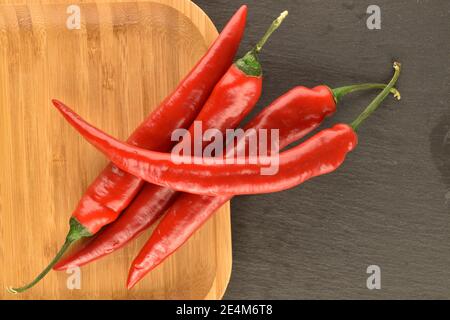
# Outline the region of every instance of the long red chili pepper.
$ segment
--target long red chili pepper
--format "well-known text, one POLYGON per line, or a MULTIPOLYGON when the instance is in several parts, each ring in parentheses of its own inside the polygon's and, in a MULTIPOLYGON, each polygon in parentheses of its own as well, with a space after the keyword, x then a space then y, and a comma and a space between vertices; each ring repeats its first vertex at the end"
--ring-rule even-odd
MULTIPOLYGON (((251 52, 231 66, 227 72, 217 85, 196 120, 201 122, 203 131, 213 127, 224 133, 226 129, 235 128, 255 105, 261 93, 262 77, 261 71, 262 69, 255 54, 259 53, 270 35, 278 28, 287 13, 283 13, 279 18, 275 20, 261 40, 251 52), (251 67, 246 62, 251 55, 255 55, 251 60, 251 67), (251 74, 247 74, 248 70, 251 70, 251 74)), ((130 205, 115 222, 106 227, 91 241, 79 251, 67 258, 62 260, 54 266, 54 270, 61 270, 74 265, 81 266, 88 262, 110 253, 118 249, 134 238, 151 225, 170 205, 177 195, 177 191, 147 183, 130 205)), ((60 102, 55 101, 55 105, 59 108, 65 108, 60 102)), ((190 127, 190 136, 194 136, 194 126, 190 127)))
MULTIPOLYGON (((157 266, 174 252, 188 240, 194 232, 198 230, 223 204, 230 200, 233 196, 218 196, 214 197, 182 193, 168 211, 158 225, 147 242, 133 262, 128 276, 127 287, 130 289, 149 272, 157 266)), ((290 105, 290 101, 283 101, 286 97, 282 97, 269 107, 247 125, 247 128, 262 129, 272 129, 279 128, 280 149, 301 138, 316 127, 323 119, 326 113, 320 108, 311 107, 309 114, 316 119, 310 122, 303 112, 299 112, 294 104, 290 105), (285 119, 289 119, 293 121, 285 122, 285 119), (298 120, 299 125, 295 126, 298 120), (286 106, 282 102, 287 102, 286 106)), ((359 119, 352 124, 356 130, 363 119, 372 112, 387 95, 385 89, 369 106, 359 119)), ((342 130, 349 131, 344 126, 342 130)), ((400 98, 398 92, 394 93, 400 98)), ((304 90, 301 88, 293 90, 304 90)))
MULTIPOLYGON (((147 184, 129 206, 116 221, 106 227, 91 241, 68 257, 63 259, 55 265, 54 270, 63 270, 73 266, 81 266, 100 258, 117 250, 125 245, 153 224, 169 208, 176 197, 175 205, 170 208, 170 212, 179 208, 178 203, 182 202, 198 211, 203 212, 212 206, 218 209, 223 203, 221 197, 213 197, 188 194, 183 194, 177 199, 178 193, 172 189, 159 187, 155 185, 147 184), (202 209, 204 202, 209 203, 202 209)), ((280 140, 282 147, 300 139, 317 127, 325 117, 334 113, 337 104, 344 95, 356 91, 374 89, 383 89, 387 85, 379 84, 361 84, 332 89, 326 86, 320 86, 310 89, 300 86, 292 89, 277 99, 260 113, 244 129, 252 128, 257 130, 275 128, 279 129, 280 140)), ((392 89, 393 94, 399 94, 396 90, 392 89)))
POLYGON ((224 160, 216 162, 197 157, 180 156, 147 150, 127 144, 116 139, 87 123, 71 110, 63 106, 58 107, 68 122, 76 129, 93 145, 102 152, 114 163, 120 168, 149 182, 169 187, 175 190, 204 195, 229 195, 270 193, 289 189, 308 180, 313 177, 331 172, 341 165, 347 155, 356 145, 356 135, 349 125, 339 125, 332 129, 325 130, 298 146, 279 155, 255 158, 251 157, 230 163, 224 160), (278 165, 276 174, 266 175, 261 174, 267 167, 267 163, 278 165))
MULTIPOLYGON (((312 151, 309 149, 309 154, 320 151, 319 154, 322 154, 327 161, 323 161, 322 164, 336 168, 340 163, 345 155, 349 150, 349 146, 352 147, 356 144, 356 136, 351 128, 346 125, 339 125, 333 129, 326 130, 312 138, 301 146, 305 147, 309 141, 312 151), (329 154, 338 155, 338 157, 329 157, 329 154), (330 142, 330 140, 334 140, 334 143, 330 142), (339 145, 334 145, 337 141, 339 145), (326 141, 320 141, 324 139, 326 141)), ((354 122, 353 127, 356 129, 361 121, 371 112, 377 107, 384 97, 381 99, 376 99, 362 115, 354 122)), ((168 253, 172 252, 176 249, 177 244, 166 243, 166 246, 158 246, 158 248, 168 253)), ((396 66, 397 71, 389 87, 383 91, 383 93, 392 87, 398 77, 399 71, 399 66, 396 66)), ((320 172, 321 168, 315 161, 311 161, 317 165, 312 166, 313 170, 320 172)), ((140 263, 138 269, 145 271, 145 269, 140 263)), ((323 169, 325 172, 332 169, 330 167, 323 169)), ((158 256, 158 253, 151 255, 154 257, 158 256)), ((189 227, 186 231, 187 235, 189 232, 189 227)), ((196 209, 200 207, 194 206, 193 208, 196 209)), ((160 234, 165 234, 162 230, 160 234)), ((129 283, 134 283, 131 279, 129 283)), ((80 121, 78 118, 74 121, 80 121)), ((168 242, 170 237, 166 238, 168 242)), ((178 230, 185 230, 183 229, 177 229, 178 230)), ((262 119, 266 119, 263 116, 262 119)))
MULTIPOLYGON (((225 27, 219 36, 187 76, 182 80, 178 86, 159 106, 134 132, 126 142, 145 148, 162 151, 168 151, 174 144, 171 140, 172 132, 176 129, 190 126, 214 88, 216 84, 232 63, 244 31, 247 13, 247 6, 242 6, 234 15, 225 27)), ((22 292, 33 286, 50 271, 53 265, 57 262, 72 243, 84 237, 89 237, 95 234, 104 226, 115 220, 122 210, 126 208, 144 184, 143 180, 120 170, 110 163, 89 187, 79 202, 70 220, 70 228, 64 244, 50 264, 31 283, 19 288, 9 288, 12 293, 22 292)))

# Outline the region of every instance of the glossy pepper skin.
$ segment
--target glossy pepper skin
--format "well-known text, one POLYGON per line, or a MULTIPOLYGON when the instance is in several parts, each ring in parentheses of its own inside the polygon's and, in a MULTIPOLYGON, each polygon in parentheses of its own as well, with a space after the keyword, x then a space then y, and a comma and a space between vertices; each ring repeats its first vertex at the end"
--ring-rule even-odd
MULTIPOLYGON (((187 128, 195 118, 212 91, 215 85, 230 66, 236 53, 245 28, 247 12, 247 6, 242 6, 233 16, 216 40, 192 70, 180 83, 177 87, 159 106, 132 134, 126 142, 146 149, 168 151, 174 145, 170 135, 176 128, 187 128)), ((126 208, 143 185, 143 180, 122 171, 110 163, 89 187, 81 199, 72 215, 90 234, 95 234, 99 229, 115 220, 122 210, 126 208)))
MULTIPOLYGON (((339 137, 345 130, 341 127, 319 134, 298 146, 279 155, 267 157, 264 159, 277 164, 277 173, 270 175, 261 175, 262 171, 267 165, 250 158, 245 159, 244 163, 236 162, 231 164, 223 161, 218 164, 204 161, 193 157, 180 157, 169 154, 146 150, 123 143, 87 123, 71 110, 64 106, 57 106, 63 115, 87 140, 101 151, 114 163, 119 167, 150 182, 169 187, 175 190, 198 194, 213 195, 255 194, 275 192, 291 188, 313 177, 333 171, 344 161, 346 154, 355 147, 356 140, 345 143, 339 137), (180 159, 188 161, 180 163, 180 159)), ((388 95, 391 90, 392 86, 388 89, 388 95)))
MULTIPOLYGON (((178 193, 171 189, 147 183, 130 205, 115 222, 105 228, 90 242, 80 251, 76 252, 75 256, 71 256, 61 261, 55 265, 54 270, 61 270, 73 265, 80 266, 118 249, 137 236, 161 216, 176 197, 178 193)), ((261 94, 262 88, 262 76, 248 76, 233 64, 216 86, 196 120, 201 122, 203 130, 214 128, 224 133, 226 129, 235 128, 254 107, 261 94)), ((194 136, 194 126, 189 129, 190 136, 194 136)), ((61 106, 61 102, 54 101, 55 105, 61 106)))
MULTIPOLYGON (((184 193, 169 210, 132 263, 127 281, 127 287, 130 289, 148 273, 189 239, 189 238, 219 207, 232 198, 232 196, 220 196, 212 197, 196 195, 195 202, 189 194, 184 193)), ((316 176, 327 173, 338 168, 345 158, 346 153, 352 150, 357 144, 356 134, 349 125, 339 124, 332 128, 324 130, 307 141, 302 147, 310 150, 301 160, 309 164, 305 175, 316 176)))
MULTIPOLYGON (((107 156, 111 161, 124 170, 145 180, 156 184, 169 187, 175 190, 197 194, 208 195, 258 194, 276 192, 291 188, 315 176, 324 174, 332 171, 343 162, 346 154, 353 149, 354 144, 350 142, 346 145, 333 138, 331 133, 325 136, 318 135, 317 140, 311 139, 298 146, 279 155, 264 158, 263 161, 278 164, 276 174, 268 175, 262 175, 262 170, 267 168, 267 164, 262 163, 261 159, 249 158, 231 163, 224 161, 212 163, 201 158, 181 156, 147 150, 129 145, 114 138, 84 121, 74 112, 69 108, 63 105, 56 105, 60 111, 69 123, 93 145, 107 156), (327 150, 328 153, 334 153, 334 157, 330 158, 325 154, 321 154, 322 150, 328 149, 330 140, 334 141, 335 151, 327 150), (334 165, 330 161, 334 158, 334 165)), ((336 130, 335 135, 341 130, 336 130)))
MULTIPOLYGON (((186 193, 181 193, 159 223, 147 242, 132 263, 126 285, 130 289, 147 274, 183 245, 219 208, 232 198, 232 196, 205 196, 186 193), (165 248, 160 250, 157 248, 165 248)), ((336 104, 330 89, 324 85, 312 89, 297 87, 289 91, 277 99, 262 111, 246 125, 245 129, 279 129, 280 149, 302 138, 317 127, 328 116, 334 113, 336 109, 336 104)))
MULTIPOLYGON (((118 249, 137 236, 155 222, 169 207, 178 194, 175 190, 147 184, 123 214, 113 223, 100 232, 95 238, 80 250, 56 264, 54 270, 63 270, 73 266, 81 266, 118 249)), ((265 129, 278 128, 282 147, 284 140, 288 144, 299 139, 318 126, 326 116, 335 112, 336 104, 330 89, 324 85, 313 89, 302 87, 297 87, 280 97, 265 109, 248 124, 245 128, 265 129)), ((189 194, 182 194, 183 202, 189 203, 188 207, 194 207, 187 212, 200 210, 202 212, 211 206, 217 208, 224 203, 220 200, 218 205, 210 204, 203 209, 201 205, 197 205, 197 200, 201 203, 223 199, 223 197, 212 197, 189 194)), ((177 199, 176 204, 181 201, 177 199)))
POLYGON ((340 138, 344 136, 349 138, 350 134, 342 127, 326 130, 297 146, 276 156, 265 157, 272 163, 278 163, 278 172, 273 175, 262 175, 260 171, 268 165, 248 158, 244 162, 227 163, 223 161, 219 163, 212 163, 203 161, 194 157, 188 157, 189 163, 178 163, 176 156, 170 154, 151 151, 135 147, 118 140, 89 124, 69 108, 60 104, 55 104, 66 119, 85 139, 102 152, 114 163, 120 168, 149 182, 164 186, 180 191, 211 196, 220 195, 258 194, 281 191, 291 188, 313 177, 327 173, 332 171, 343 162, 347 153, 355 147, 356 140, 340 138))
MULTIPOLYGON (((227 129, 238 127, 238 125, 255 105, 261 94, 262 80, 262 68, 258 60, 257 53, 261 51, 263 45, 271 34, 276 30, 286 15, 284 12, 272 25, 255 48, 232 65, 216 86, 196 120, 200 122, 204 131, 213 128, 219 130, 223 135, 227 129)), ((72 266, 80 266, 97 259, 122 247, 137 236, 155 222, 166 210, 179 193, 171 189, 150 184, 146 184, 127 209, 116 221, 105 228, 90 242, 80 250, 55 265, 54 270, 62 270, 72 266)), ((54 103, 57 108, 66 108, 62 103, 55 101, 54 103)), ((189 130, 189 136, 194 136, 194 125, 189 130)), ((209 143, 203 142, 203 147, 209 143)))
MULTIPOLYGON (((182 193, 171 207, 155 229, 149 239, 131 265, 126 286, 130 289, 149 272, 156 267, 186 242, 191 236, 196 231, 213 215, 215 211, 232 198, 232 196, 218 196, 214 197, 182 193)), ((295 95, 295 90, 304 91, 303 87, 290 91, 264 110, 248 124, 246 128, 265 129, 271 129, 278 128, 280 133, 279 137, 280 149, 303 137, 320 124, 325 116, 333 112, 333 107, 323 112, 319 109, 310 109, 310 115, 317 120, 309 122, 308 113, 302 114, 298 112, 295 104, 289 104, 295 95), (285 122, 286 116, 292 117, 293 121, 285 122)), ((385 90, 374 101, 365 111, 373 112, 376 108, 387 95, 385 90)), ((334 90, 336 96, 343 90, 334 90)), ((394 94, 400 98, 399 94, 396 90, 394 94)), ((396 82, 396 77, 390 85, 396 82)))
MULTIPOLYGON (((303 137, 319 125, 325 117, 335 112, 337 100, 341 99, 344 95, 355 91, 373 89, 382 89, 386 86, 382 84, 364 84, 343 87, 332 90, 323 85, 311 89, 300 86, 291 90, 277 99, 254 118, 244 129, 267 129, 269 134, 268 140, 270 141, 270 129, 277 128, 279 133, 281 148, 303 137)), ((81 266, 110 253, 122 247, 154 223, 169 207, 179 194, 168 188, 162 188, 148 183, 127 209, 117 220, 99 233, 91 242, 73 254, 57 263, 53 269, 58 270, 63 270, 73 266, 81 266)), ((224 202, 223 197, 206 197, 190 194, 183 194, 173 207, 178 207, 178 203, 183 202, 197 209, 197 200, 201 203, 212 201, 202 209, 200 205, 197 210, 202 211, 212 207, 218 209, 224 202)), ((194 219, 192 223, 199 220, 194 219)))
MULTIPOLYGON (((380 104, 386 97, 392 89, 399 76, 401 66, 397 64, 394 76, 390 83, 382 92, 354 122, 351 127, 343 124, 336 126, 332 129, 325 130, 307 141, 301 145, 303 147, 308 146, 307 142, 311 143, 310 148, 306 147, 306 154, 318 153, 326 151, 324 156, 322 153, 322 163, 319 162, 316 166, 309 165, 313 171, 319 172, 333 169, 333 165, 336 168, 342 160, 341 159, 346 153, 350 149, 356 144, 356 135, 354 131, 358 128, 362 121, 368 117, 380 104), (338 152, 339 156, 335 153, 333 158, 327 158, 331 152, 326 152, 330 144, 334 146, 347 146, 348 149, 342 152, 338 152), (324 165, 328 162, 328 166, 324 165), (329 142, 334 140, 334 142, 329 142)), ((146 262, 155 258, 159 254, 153 253, 149 256, 147 255, 142 263, 138 262, 137 266, 133 270, 138 270, 138 276, 133 276, 133 272, 130 273, 130 287, 139 280, 139 272, 142 277, 146 272, 146 262)), ((170 240, 170 237, 163 237, 167 243, 157 247, 157 251, 159 250, 170 253, 170 250, 176 248, 177 239, 170 240)), ((79 127, 81 121, 81 126, 86 125, 72 113, 68 115, 68 120, 76 122, 79 127)), ((99 132, 91 127, 86 129, 95 131, 94 136, 98 137, 99 132)), ((193 230, 188 228, 182 231, 188 233, 193 230)), ((68 110, 62 110, 64 114, 68 110)), ((335 148, 330 150, 336 152, 335 148)), ((152 262, 148 263, 151 267, 152 262)), ((159 230, 158 233, 164 233, 159 230)), ((183 242, 177 242, 180 244, 183 242)))
MULTIPOLYGON (((174 144, 171 140, 171 134, 176 129, 189 127, 201 109, 216 84, 231 65, 240 43, 245 27, 247 12, 247 6, 242 6, 232 17, 218 37, 205 54, 171 94, 144 121, 126 141, 133 145, 154 150, 169 151, 174 144)), ((89 237, 95 234, 104 226, 115 220, 122 210, 126 208, 145 183, 142 179, 124 172, 112 164, 109 164, 88 188, 75 209, 70 220, 70 229, 63 246, 50 263, 30 284, 17 288, 8 288, 9 292, 16 293, 23 292, 33 286, 50 271, 53 266, 62 256, 72 243, 84 237, 89 237)))

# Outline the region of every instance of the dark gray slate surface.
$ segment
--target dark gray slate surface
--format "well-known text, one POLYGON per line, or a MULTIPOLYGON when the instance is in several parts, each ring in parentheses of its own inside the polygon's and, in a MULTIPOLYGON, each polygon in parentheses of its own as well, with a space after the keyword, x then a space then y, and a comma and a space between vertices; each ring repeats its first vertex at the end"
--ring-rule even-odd
MULTIPOLYGON (((261 57, 265 71, 265 89, 258 110, 295 85, 313 86, 324 82, 332 87, 361 82, 389 80, 392 74, 391 63, 395 58, 403 63, 404 70, 398 86, 404 96, 401 103, 391 99, 360 129, 360 145, 340 169, 331 175, 318 178, 292 190, 270 195, 238 197, 232 203, 233 249, 233 273, 225 298, 275 299, 314 298, 450 298, 450 66, 450 0, 355 1, 316 1, 310 0, 261 1, 245 1, 249 6, 249 18, 246 37, 241 48, 241 54, 260 37, 274 17, 286 8, 291 12, 285 23, 270 41, 261 57), (366 10, 369 4, 378 4, 382 11, 382 30, 371 31, 366 28, 366 10), (372 264, 381 266, 382 290, 367 290, 366 285, 366 267, 372 264)), ((243 1, 196 0, 220 29, 243 1)), ((352 120, 369 102, 374 94, 359 94, 347 98, 340 106, 340 111, 329 123, 352 120)))

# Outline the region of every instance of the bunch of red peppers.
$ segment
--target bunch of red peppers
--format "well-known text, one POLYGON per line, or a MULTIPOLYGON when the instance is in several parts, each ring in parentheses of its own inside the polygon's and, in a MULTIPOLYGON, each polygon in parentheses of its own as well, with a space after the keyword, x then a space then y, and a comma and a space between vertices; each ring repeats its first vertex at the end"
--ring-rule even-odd
MULTIPOLYGON (((382 101, 391 93, 400 100, 400 94, 394 87, 400 73, 400 63, 394 63, 394 76, 388 84, 368 83, 332 89, 325 85, 309 88, 298 86, 279 97, 245 125, 244 130, 278 130, 277 153, 270 149, 264 157, 266 162, 276 161, 278 167, 275 174, 261 175, 264 164, 257 159, 258 150, 249 151, 248 137, 244 137, 237 143, 247 151, 241 161, 229 162, 227 156, 236 151, 236 146, 225 148, 227 152, 215 154, 215 161, 202 161, 195 156, 186 162, 176 162, 170 152, 177 144, 171 139, 175 129, 186 129, 190 135, 194 133, 194 121, 201 122, 203 130, 216 129, 222 134, 237 127, 255 106, 262 93, 262 67, 258 57, 266 41, 288 15, 285 11, 277 18, 254 48, 232 63, 245 29, 247 6, 242 6, 233 16, 210 48, 178 86, 144 121, 125 142, 121 142, 91 125, 60 101, 52 100, 55 106, 69 123, 89 142, 106 155, 111 161, 89 187, 79 202, 70 219, 70 228, 64 244, 53 260, 34 280, 25 286, 8 289, 15 294, 35 286, 51 269, 62 270, 75 266, 81 266, 107 255, 124 246, 160 219, 152 234, 133 262, 128 276, 127 287, 131 288, 181 246, 225 203, 235 195, 269 193, 294 187, 310 179, 336 170, 357 144, 357 131, 364 120, 379 107, 382 101), (278 151, 305 137, 336 111, 336 106, 345 95, 352 92, 374 89, 382 91, 351 124, 337 124, 331 128, 322 130, 293 148, 278 153, 278 151), (67 257, 62 258, 71 244, 85 237, 91 237, 90 241, 67 257)), ((207 148, 207 143, 203 142, 200 148, 207 148)))

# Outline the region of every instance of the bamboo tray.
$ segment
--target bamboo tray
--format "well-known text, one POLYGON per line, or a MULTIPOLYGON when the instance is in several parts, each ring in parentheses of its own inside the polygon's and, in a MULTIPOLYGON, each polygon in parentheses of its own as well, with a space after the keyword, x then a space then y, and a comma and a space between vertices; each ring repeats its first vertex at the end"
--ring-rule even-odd
MULTIPOLYGON (((191 1, 139 1, 135 2, 103 1, 74 3, 80 7, 80 29, 74 28, 67 20, 71 14, 66 1, 41 4, 35 4, 31 1, 7 2, 0 6, 0 164, 0 259, 1 267, 0 282, 3 286, 24 284, 33 278, 51 259, 62 244, 68 228, 69 215, 87 186, 107 163, 106 159, 78 136, 64 121, 50 103, 50 98, 57 98, 67 103, 88 120, 117 137, 125 139, 142 120, 177 84, 217 36, 217 31, 208 17, 191 1)), ((231 273, 231 241, 229 204, 227 204, 187 243, 176 253, 151 273, 131 291, 124 289, 130 262, 148 237, 149 231, 127 247, 101 260, 81 268, 81 289, 68 289, 67 282, 71 275, 64 272, 52 272, 34 288, 23 294, 12 295, 0 289, 0 299, 218 299, 223 296, 231 273)))

